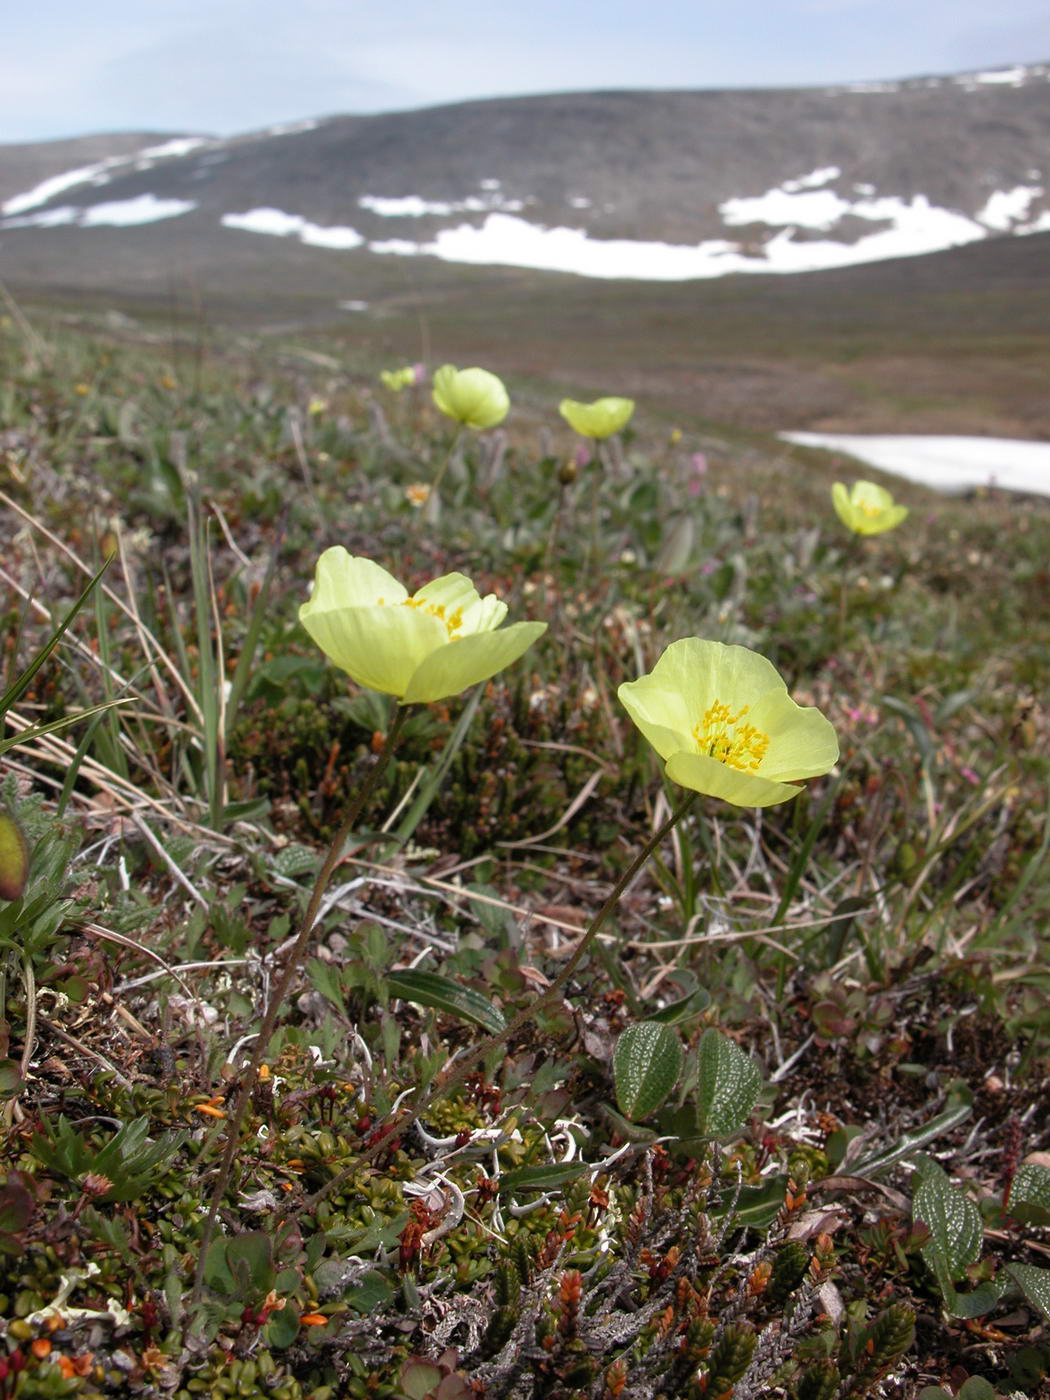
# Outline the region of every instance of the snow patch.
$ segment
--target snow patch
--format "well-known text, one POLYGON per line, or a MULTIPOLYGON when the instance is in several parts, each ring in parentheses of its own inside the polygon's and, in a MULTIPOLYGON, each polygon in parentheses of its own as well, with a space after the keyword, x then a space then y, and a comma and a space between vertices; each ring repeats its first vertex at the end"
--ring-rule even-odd
POLYGON ((791 225, 823 230, 828 230, 853 208, 851 203, 829 190, 813 190, 796 193, 791 191, 790 184, 771 190, 760 196, 732 198, 725 201, 719 206, 724 222, 729 226, 743 225, 758 222, 773 226, 791 225))
POLYGON ((261 207, 242 213, 223 214, 221 221, 222 226, 238 230, 281 237, 297 236, 304 244, 338 250, 345 250, 361 246, 365 239, 355 230, 346 226, 319 226, 298 215, 288 214, 273 208, 261 207))
POLYGON ((982 72, 972 75, 973 81, 983 85, 1005 85, 1017 87, 1022 86, 1027 75, 1027 69, 1023 66, 1015 66, 1006 68, 982 72))
POLYGON ((155 146, 144 148, 138 153, 140 158, 157 159, 183 156, 202 147, 215 144, 211 139, 203 137, 184 137, 173 139, 155 146))
POLYGON ((81 227, 104 226, 131 226, 149 223, 176 217, 192 211, 196 206, 196 202, 177 199, 162 199, 150 193, 132 198, 89 206, 80 211, 78 223, 81 227))
POLYGON ((107 183, 110 177, 107 172, 115 166, 127 163, 128 157, 113 157, 48 178, 29 191, 6 200, 0 208, 0 213, 7 215, 17 215, 47 202, 58 194, 78 185, 89 183, 99 185, 107 183))
POLYGON ((946 493, 956 493, 980 487, 990 487, 1050 496, 1050 443, 985 437, 918 436, 830 434, 803 432, 786 432, 779 435, 783 440, 805 446, 847 453, 868 465, 946 493))
POLYGON ((791 193, 822 186, 839 177, 842 173, 840 167, 834 166, 820 167, 809 174, 783 182, 781 189, 791 193))
POLYGON ((516 212, 524 208, 523 200, 507 199, 498 194, 499 181, 484 180, 479 183, 487 192, 483 197, 469 196, 459 201, 429 201, 417 195, 390 197, 363 195, 358 200, 358 205, 382 217, 416 218, 426 216, 448 216, 455 213, 472 212, 516 212))
POLYGON ((1043 194, 1043 187, 1039 185, 1019 186, 1009 191, 998 191, 991 194, 982 209, 977 213, 976 218, 988 227, 1001 231, 1009 231, 1012 226, 1027 219, 1031 203, 1043 194))
POLYGON ((36 227, 41 228, 48 228, 74 224, 78 218, 79 210, 71 205, 64 205, 34 213, 0 219, 0 229, 10 229, 36 227))
POLYGON ((367 301, 354 299, 340 301, 338 305, 340 309, 353 312, 363 312, 368 310, 369 304, 367 301))
MULTIPOLYGON (((490 214, 481 226, 467 224, 440 230, 430 242, 395 239, 370 243, 370 251, 381 254, 434 256, 452 262, 519 266, 595 277, 669 281, 717 277, 731 273, 795 273, 931 252, 987 237, 987 230, 965 216, 931 206, 923 195, 909 202, 889 197, 850 205, 840 200, 850 212, 872 220, 891 222, 892 226, 848 244, 830 240, 794 241, 791 227, 785 227, 764 244, 760 253, 744 250, 739 243, 723 239, 705 240, 694 246, 644 241, 591 239, 584 229, 562 227, 544 228, 506 214, 490 214)), ((830 192, 811 192, 788 199, 824 198, 830 192)))
POLYGON ((73 224, 80 228, 106 226, 127 227, 160 221, 185 214, 197 207, 195 202, 176 199, 161 199, 152 194, 145 194, 130 199, 105 202, 85 207, 61 206, 31 214, 0 220, 0 228, 7 229, 30 227, 50 228, 73 224))
POLYGON ((120 167, 131 167, 141 170, 149 169, 153 160, 174 156, 182 156, 202 146, 217 144, 206 137, 185 137, 173 139, 128 155, 113 156, 83 167, 77 168, 46 179, 30 190, 10 198, 0 205, 0 215, 19 215, 48 202, 57 195, 79 185, 88 184, 100 186, 110 182, 111 172, 120 167))

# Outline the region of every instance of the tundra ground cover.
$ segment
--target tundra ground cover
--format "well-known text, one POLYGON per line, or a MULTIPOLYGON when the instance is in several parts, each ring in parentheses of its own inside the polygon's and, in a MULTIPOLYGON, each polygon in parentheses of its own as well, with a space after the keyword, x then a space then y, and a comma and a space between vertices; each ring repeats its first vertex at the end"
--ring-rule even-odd
POLYGON ((1001 1392, 1036 1394, 1046 1375, 1046 995, 1048 560, 1047 503, 989 496, 951 502, 893 483, 909 517, 887 534, 858 539, 835 516, 825 462, 753 439, 680 434, 639 401, 627 435, 601 444, 601 472, 557 415, 561 395, 518 402, 496 432, 459 433, 415 376, 396 390, 298 350, 159 351, 8 324, 0 333, 5 688, 52 633, 106 556, 115 557, 61 644, 6 716, 7 735, 113 700, 124 703, 3 753, 2 801, 23 826, 32 862, 26 893, 0 910, 5 966, 0 1395, 498 1396, 907 1395, 980 1377, 1001 1392), (837 731, 840 762, 784 804, 760 810, 699 797, 638 871, 555 997, 511 1029, 571 962, 585 930, 681 798, 616 696, 687 636, 758 651, 837 731), (298 621, 318 558, 334 545, 376 562, 411 593, 457 572, 547 631, 512 666, 469 692, 397 711, 395 695, 362 690, 320 654, 298 621), (354 796, 388 758, 320 904, 312 938, 231 1138, 263 1011, 306 912, 315 876, 354 796), (458 1086, 455 1066, 487 1043, 482 1060, 458 1086), (204 1251, 208 1199, 219 1190, 216 1226, 204 1251))

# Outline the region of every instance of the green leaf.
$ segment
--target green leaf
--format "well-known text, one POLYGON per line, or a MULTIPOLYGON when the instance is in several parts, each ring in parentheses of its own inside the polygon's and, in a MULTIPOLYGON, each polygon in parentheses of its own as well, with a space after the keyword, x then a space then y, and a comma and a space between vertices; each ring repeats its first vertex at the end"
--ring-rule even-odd
POLYGON ((993 1386, 985 1378, 977 1376, 970 1376, 956 1393, 956 1400, 999 1400, 998 1394, 993 1386))
POLYGON ((1042 1313, 1045 1317, 1050 1318, 1050 1270, 1031 1265, 1012 1263, 1005 1266, 1005 1271, 1019 1287, 1028 1303, 1042 1313))
POLYGON ((505 1019, 488 997, 477 991, 437 974, 413 970, 399 970, 386 973, 384 980, 392 996, 437 1009, 480 1026, 491 1033, 497 1034, 505 1028, 505 1019))
POLYGON ((761 1091, 761 1076, 756 1066, 732 1040, 714 1028, 708 1028, 701 1039, 698 1052, 698 1116, 700 1129, 707 1136, 716 1137, 734 1132, 744 1124, 761 1091))
POLYGON ((687 996, 670 1004, 651 1014, 647 1020, 667 1025, 679 1024, 692 1019, 707 1010, 711 1002, 710 994, 705 987, 698 987, 687 996))
POLYGON ((384 1275, 376 1271, 370 1271, 354 1286, 347 1289, 343 1294, 345 1301, 360 1314, 367 1314, 378 1311, 389 1303, 395 1295, 395 1290, 384 1275))
POLYGON ((931 1236, 921 1251, 924 1260, 936 1279, 948 1311, 953 1316, 966 1319, 984 1315, 996 1305, 1006 1290, 1005 1280, 999 1279, 982 1283, 969 1292, 959 1293, 954 1285, 969 1266, 979 1260, 983 1238, 983 1228, 979 1208, 960 1190, 953 1187, 946 1173, 931 1158, 921 1157, 917 1166, 918 1184, 914 1192, 912 1210, 914 1222, 926 1224, 931 1236))
POLYGON ((735 1207, 732 1214, 733 1227, 745 1227, 758 1231, 766 1231, 783 1208, 785 1194, 788 1184, 787 1173, 778 1173, 755 1186, 745 1185, 737 1195, 723 1184, 724 1199, 721 1204, 714 1204, 709 1211, 715 1217, 724 1216, 735 1198, 735 1207))
MULTIPOLYGON (((19 700, 31 683, 37 672, 50 656, 102 577, 112 560, 110 555, 87 584, 60 624, 45 644, 36 654, 16 679, 0 697, 0 716, 4 715, 19 700)), ((46 726, 34 732, 48 732, 51 727, 46 726)), ((97 707, 83 714, 89 714, 106 707, 97 707)), ((24 736, 17 736, 14 742, 20 742, 24 736)), ((0 751, 11 745, 9 740, 0 751)))
POLYGON ((542 1191, 557 1190, 566 1185, 577 1180, 586 1169, 579 1162, 574 1163, 527 1166, 501 1174, 499 1180, 500 1192, 504 1194, 525 1191, 542 1191))
POLYGON ((31 727, 0 741, 0 754, 18 745, 22 745, 49 734, 59 732, 83 720, 115 707, 131 703, 130 696, 100 703, 51 722, 31 727))
POLYGON ((996 1279, 981 1284, 969 1292, 961 1293, 952 1288, 945 1299, 947 1309, 952 1316, 961 1319, 969 1319, 985 1315, 997 1305, 1006 1290, 1006 1282, 1002 1279, 996 1279))
POLYGON ((670 1026, 654 1021, 644 1021, 628 1027, 617 1040, 613 1060, 614 1083, 618 1106, 627 1118, 635 1120, 647 1117, 663 1104, 672 1092, 679 1078, 684 1057, 679 1037, 670 1026))
POLYGON ((298 1334, 300 1322, 299 1309, 293 1301, 287 1300, 284 1308, 272 1313, 264 1329, 264 1336, 267 1347, 274 1349, 283 1349, 292 1344, 298 1334))
POLYGON ((855 1175, 869 1177, 893 1164, 958 1126, 972 1114, 973 1092, 961 1081, 954 1081, 948 1088, 948 1107, 926 1123, 911 1131, 904 1133, 893 1147, 879 1153, 849 1162, 849 1171, 855 1175))
POLYGON ((266 1295, 274 1285, 276 1274, 273 1259, 273 1245, 270 1237, 262 1231, 249 1231, 234 1237, 225 1243, 225 1256, 228 1269, 237 1289, 236 1298, 251 1302, 266 1295))
POLYGON ((7 1098, 14 1097, 22 1093, 25 1087, 25 1081, 22 1076, 20 1064, 12 1059, 2 1059, 0 1063, 0 1098, 7 1098))
POLYGON ((28 1190, 16 1181, 10 1181, 0 1188, 0 1252, 18 1255, 25 1249, 20 1234, 29 1224, 35 1211, 35 1204, 28 1190))
POLYGON ((931 1159, 925 1159, 917 1170, 919 1180, 913 1196, 912 1211, 914 1222, 925 1224, 930 1231, 930 1239, 922 1250, 923 1258, 939 1279, 943 1273, 952 1281, 961 1278, 967 1266, 978 1261, 983 1237, 982 1223, 978 1207, 963 1192, 952 1185, 946 1173, 931 1159))
POLYGON ((1014 1178, 1008 1198, 1008 1209, 1010 1216, 1021 1223, 1042 1226, 1050 1224, 1050 1170, 1033 1163, 1024 1163, 1018 1170, 1014 1178))
POLYGON ((294 842, 278 852, 273 860, 273 868, 277 874, 290 878, 314 872, 318 864, 317 852, 306 846, 294 842))
POLYGON ((398 1378, 398 1388, 411 1400, 426 1400, 433 1395, 442 1379, 442 1371, 437 1365, 422 1358, 413 1357, 408 1359, 403 1365, 398 1378))

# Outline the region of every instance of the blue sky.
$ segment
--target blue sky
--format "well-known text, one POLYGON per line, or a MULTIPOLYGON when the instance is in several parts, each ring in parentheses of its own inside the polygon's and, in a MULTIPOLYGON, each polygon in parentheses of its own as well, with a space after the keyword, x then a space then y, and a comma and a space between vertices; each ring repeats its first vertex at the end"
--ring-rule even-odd
POLYGON ((527 4, 432 0, 143 0, 40 0, 6 7, 0 51, 0 142, 43 140, 97 131, 138 130, 226 134, 319 115, 388 110, 499 95, 604 88, 690 88, 817 85, 1050 60, 1050 5, 1041 0, 823 0, 660 0, 532 0, 527 4))

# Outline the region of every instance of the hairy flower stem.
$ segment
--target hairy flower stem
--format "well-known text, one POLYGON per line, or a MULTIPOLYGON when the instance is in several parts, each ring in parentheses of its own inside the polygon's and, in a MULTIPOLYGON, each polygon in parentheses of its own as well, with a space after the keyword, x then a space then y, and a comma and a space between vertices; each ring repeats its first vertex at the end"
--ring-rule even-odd
POLYGON ((591 465, 592 480, 591 485, 591 498, 590 533, 588 567, 592 573, 597 570, 600 551, 600 502, 605 464, 603 460, 599 441, 595 438, 592 442, 593 455, 591 465))
POLYGON ((230 1179, 240 1142, 240 1132, 277 1020, 318 918, 325 889, 342 857, 346 840, 370 800, 400 738, 410 707, 399 703, 380 755, 367 774, 338 831, 317 876, 298 936, 287 956, 284 971, 272 989, 249 1063, 242 1076, 239 1092, 226 1126, 226 1142, 202 1234, 188 1315, 191 1325, 199 1307, 206 1255, 213 1236, 218 1212, 230 1179))
POLYGON ((454 452, 463 432, 463 424, 458 424, 450 439, 445 456, 430 486, 430 495, 428 499, 436 498, 439 488, 449 466, 454 452))
POLYGON ((652 855, 679 821, 690 811, 700 794, 692 791, 660 826, 621 875, 581 938, 575 950, 558 976, 543 992, 514 1016, 503 1030, 490 1036, 458 1062, 454 1073, 437 1080, 433 1088, 413 1107, 406 1109, 400 1119, 373 1145, 305 1201, 299 1211, 312 1209, 362 1166, 383 1151, 397 1134, 417 1119, 437 1100, 445 1097, 461 1086, 477 1065, 499 1046, 508 1042, 529 1022, 554 1002, 571 978, 580 962, 625 891, 652 855))

